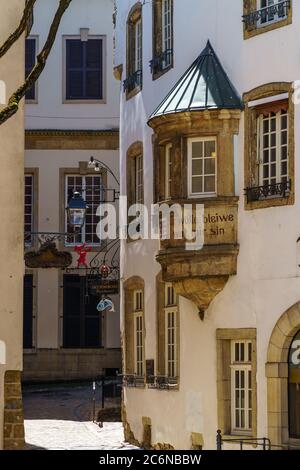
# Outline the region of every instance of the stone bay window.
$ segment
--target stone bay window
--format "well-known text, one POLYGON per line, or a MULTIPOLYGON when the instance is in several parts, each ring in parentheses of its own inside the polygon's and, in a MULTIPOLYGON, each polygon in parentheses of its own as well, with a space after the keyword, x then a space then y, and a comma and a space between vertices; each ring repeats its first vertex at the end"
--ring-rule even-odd
POLYGON ((202 317, 213 299, 224 287, 230 276, 236 274, 236 265, 238 252, 237 235, 237 213, 238 199, 235 195, 234 168, 234 137, 239 131, 239 122, 242 106, 241 100, 226 74, 209 41, 204 50, 182 77, 151 116, 149 122, 154 131, 154 149, 155 199, 156 203, 179 204, 191 204, 195 215, 196 204, 204 204, 205 221, 204 249, 195 251, 185 250, 186 240, 162 240, 157 259, 161 265, 163 281, 172 283, 177 294, 181 295, 193 301, 197 306, 202 317))

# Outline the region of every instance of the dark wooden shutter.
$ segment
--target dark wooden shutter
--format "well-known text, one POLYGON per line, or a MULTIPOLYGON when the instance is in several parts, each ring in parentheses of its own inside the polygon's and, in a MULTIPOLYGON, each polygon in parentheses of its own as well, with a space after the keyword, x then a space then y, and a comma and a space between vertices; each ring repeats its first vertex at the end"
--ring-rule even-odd
POLYGON ((96 296, 91 295, 87 298, 86 296, 85 311, 85 329, 84 327, 85 332, 84 343, 86 348, 97 348, 101 346, 101 313, 97 312, 97 307, 99 300, 96 296))
POLYGON ((98 298, 91 295, 87 295, 87 281, 86 277, 74 275, 64 275, 64 299, 63 322, 63 348, 96 348, 101 347, 101 316, 97 310, 98 298))
POLYGON ((80 276, 72 275, 64 275, 64 279, 63 292, 64 296, 63 311, 63 348, 81 348, 81 312, 82 308, 81 293, 81 285, 80 276))
POLYGON ((32 349, 33 345, 33 275, 24 275, 24 282, 23 305, 23 349, 32 349))
POLYGON ((79 40, 67 40, 66 43, 66 99, 71 100, 82 99, 84 96, 84 73, 83 50, 83 45, 84 43, 79 40))
MULTIPOLYGON (((27 38, 25 44, 25 76, 27 77, 35 65, 36 61, 36 40, 33 38, 27 38)), ((35 98, 35 85, 28 91, 27 91, 25 96, 27 100, 34 100, 35 98)))
POLYGON ((85 43, 86 50, 85 61, 85 74, 86 72, 85 81, 85 95, 86 99, 103 99, 103 69, 102 71, 103 53, 102 40, 92 39, 85 43))

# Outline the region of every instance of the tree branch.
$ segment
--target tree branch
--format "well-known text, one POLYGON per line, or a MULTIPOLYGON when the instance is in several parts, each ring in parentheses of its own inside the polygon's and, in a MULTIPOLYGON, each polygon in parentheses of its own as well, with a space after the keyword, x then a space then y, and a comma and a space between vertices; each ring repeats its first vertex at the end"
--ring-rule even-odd
POLYGON ((54 44, 59 26, 62 18, 66 10, 69 6, 72 0, 60 0, 57 10, 49 31, 47 39, 42 50, 38 56, 36 64, 25 81, 11 96, 6 107, 0 112, 0 125, 4 123, 18 111, 20 101, 31 88, 38 79, 45 68, 47 60, 54 44))
POLYGON ((0 48, 0 58, 6 54, 6 53, 12 46, 21 36, 25 30, 31 15, 33 11, 34 4, 35 4, 37 0, 28 0, 24 9, 22 18, 21 19, 20 23, 16 30, 12 33, 0 48))

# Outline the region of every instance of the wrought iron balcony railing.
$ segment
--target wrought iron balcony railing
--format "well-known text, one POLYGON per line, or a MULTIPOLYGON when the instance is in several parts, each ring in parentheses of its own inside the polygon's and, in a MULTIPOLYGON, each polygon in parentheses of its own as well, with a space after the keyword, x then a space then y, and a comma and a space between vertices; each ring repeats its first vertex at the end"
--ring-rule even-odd
POLYGON ((160 54, 156 56, 150 61, 150 65, 151 73, 153 74, 161 72, 166 69, 172 65, 173 57, 173 49, 167 49, 167 50, 160 54))
POLYGON ((133 91, 136 87, 141 87, 142 85, 142 70, 137 70, 126 78, 123 83, 124 92, 129 92, 133 91))
POLYGON ((148 388, 152 389, 167 390, 173 389, 178 387, 179 383, 179 381, 177 377, 162 376, 148 376, 147 378, 147 382, 148 388))
POLYGON ((263 8, 249 13, 243 16, 243 21, 247 28, 262 26, 274 22, 279 21, 287 17, 290 7, 290 0, 285 0, 263 8))
POLYGON ((270 198, 279 197, 283 198, 288 197, 291 190, 291 180, 288 181, 255 187, 250 187, 245 189, 245 193, 247 198, 247 203, 251 202, 263 200, 270 198))
POLYGON ((127 374, 123 375, 123 386, 129 388, 141 388, 145 386, 145 377, 143 376, 139 376, 135 374, 127 374))

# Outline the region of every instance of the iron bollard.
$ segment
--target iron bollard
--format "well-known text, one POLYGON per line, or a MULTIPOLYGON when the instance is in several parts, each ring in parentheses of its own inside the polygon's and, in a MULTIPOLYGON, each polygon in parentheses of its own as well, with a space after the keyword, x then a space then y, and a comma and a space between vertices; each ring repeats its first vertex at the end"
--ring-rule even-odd
POLYGON ((94 380, 92 387, 93 385, 93 423, 95 422, 96 406, 96 383, 94 380))
POLYGON ((216 443, 217 447, 217 451, 221 451, 222 449, 222 435, 221 430, 217 430, 216 443))

